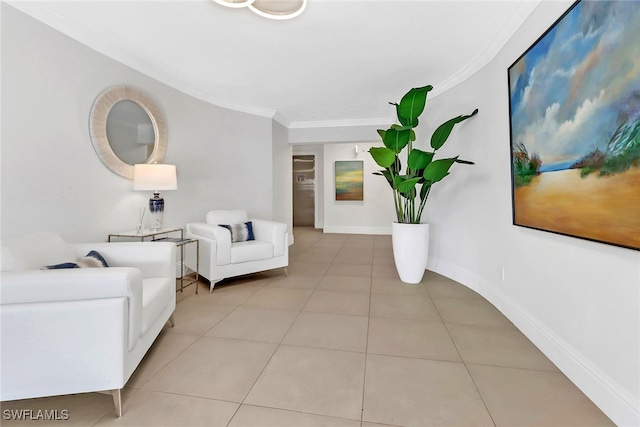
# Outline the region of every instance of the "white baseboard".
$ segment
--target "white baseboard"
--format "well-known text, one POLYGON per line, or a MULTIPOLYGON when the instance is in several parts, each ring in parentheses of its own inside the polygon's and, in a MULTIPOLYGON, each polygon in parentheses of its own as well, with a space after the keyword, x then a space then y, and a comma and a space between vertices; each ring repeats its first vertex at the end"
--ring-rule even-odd
POLYGON ((464 285, 477 292, 495 306, 519 329, 583 392, 615 423, 620 426, 640 426, 640 403, 636 401, 630 393, 554 332, 545 327, 543 323, 529 313, 502 291, 488 283, 474 273, 456 265, 434 258, 430 257, 427 269, 443 275, 464 285))
POLYGON ((387 235, 391 235, 391 227, 368 227, 346 226, 326 226, 322 229, 324 233, 352 234, 368 234, 387 235))

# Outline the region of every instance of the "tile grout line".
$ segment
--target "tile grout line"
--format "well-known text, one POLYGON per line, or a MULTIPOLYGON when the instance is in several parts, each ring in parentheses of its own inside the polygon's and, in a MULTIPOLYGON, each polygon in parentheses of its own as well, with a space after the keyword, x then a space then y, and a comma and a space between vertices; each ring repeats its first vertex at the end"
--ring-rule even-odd
MULTIPOLYGON (((244 405, 247 398, 251 393, 257 383, 273 358, 283 344, 283 342, 287 335, 291 330, 298 319, 303 312, 304 308, 315 291, 322 278, 318 282, 300 310, 298 310, 298 314, 292 322, 287 330, 283 335, 279 343, 277 343, 276 347, 251 386, 227 424, 227 427, 231 423, 242 406, 244 405)), ((304 253, 314 246, 316 242, 309 248, 301 253, 304 253)), ((273 408, 271 409, 286 410, 290 409, 278 408, 273 408)), ((326 270, 322 275, 323 278, 326 273, 326 270)), ((295 411, 293 412, 298 412, 308 414, 305 412, 295 411)), ((260 404, 255 406, 261 406, 260 404)))
POLYGON ((369 299, 369 306, 367 320, 367 334, 365 346, 365 354, 363 374, 363 383, 362 392, 360 421, 361 427, 364 422, 364 416, 366 393, 366 379, 369 350, 368 346, 370 333, 371 315, 371 306, 373 290, 373 256, 372 259, 372 266, 370 278, 369 299))
POLYGON ((443 325, 448 334, 449 338, 454 346, 464 368, 471 381, 476 392, 481 400, 484 407, 494 426, 496 426, 496 422, 484 398, 479 389, 479 388, 470 372, 466 362, 461 353, 458 346, 452 336, 449 328, 444 320, 441 315, 436 304, 434 303, 436 309, 442 320, 443 325))

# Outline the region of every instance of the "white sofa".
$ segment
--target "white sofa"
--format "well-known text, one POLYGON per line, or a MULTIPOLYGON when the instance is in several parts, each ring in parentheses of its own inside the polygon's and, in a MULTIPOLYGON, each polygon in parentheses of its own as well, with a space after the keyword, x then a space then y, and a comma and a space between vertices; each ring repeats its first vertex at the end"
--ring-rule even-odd
POLYGON ((56 233, 44 232, 2 241, 2 262, 0 280, 1 360, 0 401, 89 392, 104 391, 112 393, 118 416, 122 415, 121 390, 175 310, 176 249, 174 244, 158 242, 67 244, 56 233), (93 249, 103 256, 110 268, 81 268, 41 270, 43 266, 74 261, 85 256, 93 249))
MULTIPOLYGON (((199 239, 200 257, 199 273, 210 281, 210 292, 212 292, 216 283, 226 278, 284 267, 287 275, 288 259, 288 238, 287 225, 283 223, 260 219, 249 219, 246 210, 213 210, 206 214, 205 222, 194 222, 186 224, 185 237, 199 239), (233 225, 245 223, 251 221, 255 240, 232 243, 231 232, 227 229, 219 226, 219 224, 233 225)), ((190 269, 195 270, 196 260, 194 254, 187 254, 185 263, 190 269)))

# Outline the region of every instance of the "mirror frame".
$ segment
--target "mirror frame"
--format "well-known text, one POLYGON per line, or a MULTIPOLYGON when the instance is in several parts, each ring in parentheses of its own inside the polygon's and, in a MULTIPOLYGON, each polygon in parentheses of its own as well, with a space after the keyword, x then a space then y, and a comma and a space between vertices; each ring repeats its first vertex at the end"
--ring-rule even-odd
POLYGON ((98 156, 105 166, 113 172, 128 179, 133 179, 134 166, 124 162, 115 154, 109 143, 107 136, 107 118, 110 111, 117 102, 124 100, 133 101, 145 111, 149 117, 153 126, 155 139, 152 153, 143 163, 162 163, 166 154, 167 142, 166 122, 158 106, 152 99, 139 89, 126 85, 120 85, 111 87, 102 92, 95 100, 90 113, 90 133, 93 146, 98 156))

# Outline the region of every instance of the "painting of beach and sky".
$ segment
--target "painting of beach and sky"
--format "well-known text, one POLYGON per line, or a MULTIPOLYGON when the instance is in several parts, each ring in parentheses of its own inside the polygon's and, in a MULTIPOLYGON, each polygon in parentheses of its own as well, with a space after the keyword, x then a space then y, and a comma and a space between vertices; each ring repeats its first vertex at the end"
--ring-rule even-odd
POLYGON ((508 69, 510 108, 514 224, 640 250, 640 1, 582 1, 578 2, 508 69))
POLYGON ((363 201, 363 161, 335 161, 335 179, 336 201, 363 201))

